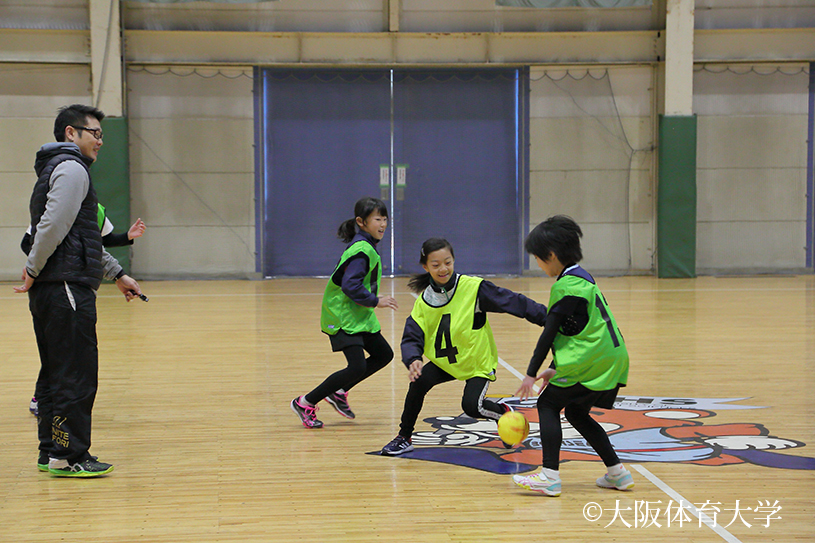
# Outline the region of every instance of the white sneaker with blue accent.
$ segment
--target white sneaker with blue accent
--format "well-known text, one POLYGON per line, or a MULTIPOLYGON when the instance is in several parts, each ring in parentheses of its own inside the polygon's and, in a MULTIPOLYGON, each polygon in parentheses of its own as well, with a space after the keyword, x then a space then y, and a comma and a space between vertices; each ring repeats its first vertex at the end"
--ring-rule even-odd
POLYGON ((628 470, 624 470, 619 476, 613 477, 607 473, 602 477, 598 478, 596 482, 597 486, 604 488, 613 489, 624 491, 631 490, 634 486, 634 482, 631 474, 628 470))

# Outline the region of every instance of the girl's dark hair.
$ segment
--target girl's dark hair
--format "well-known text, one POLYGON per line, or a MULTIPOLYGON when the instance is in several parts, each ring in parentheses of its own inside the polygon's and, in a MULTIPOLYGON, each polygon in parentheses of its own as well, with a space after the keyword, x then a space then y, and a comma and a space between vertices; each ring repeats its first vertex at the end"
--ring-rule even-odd
POLYGON ((345 221, 338 227, 337 236, 346 243, 351 241, 356 234, 357 230, 356 219, 358 217, 365 221, 373 212, 378 211, 381 216, 388 217, 388 213, 386 205, 382 200, 370 197, 363 197, 356 202, 354 210, 354 218, 345 221))
POLYGON ((580 244, 580 238, 583 234, 578 224, 570 217, 563 215, 556 215, 539 224, 530 232, 525 241, 525 251, 545 261, 549 259, 551 253, 555 254, 559 261, 566 267, 576 264, 582 259, 582 252, 580 244))
MULTIPOLYGON (((455 258, 452 245, 445 239, 441 238, 430 238, 423 243, 421 249, 421 255, 419 260, 419 264, 426 265, 428 256, 430 253, 443 249, 448 249, 452 257, 455 258)), ((431 282, 431 277, 428 271, 423 273, 412 275, 408 283, 408 287, 411 291, 419 293, 429 286, 431 282)))

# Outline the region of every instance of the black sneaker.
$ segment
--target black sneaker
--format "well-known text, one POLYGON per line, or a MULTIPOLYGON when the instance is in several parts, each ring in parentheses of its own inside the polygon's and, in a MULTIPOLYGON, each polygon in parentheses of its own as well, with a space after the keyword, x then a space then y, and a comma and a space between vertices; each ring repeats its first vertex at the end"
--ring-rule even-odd
MULTIPOLYGON (((39 471, 44 472, 49 472, 49 463, 50 459, 48 454, 42 451, 40 451, 38 458, 37 466, 39 471)), ((91 456, 91 460, 96 461, 99 459, 95 456, 91 456)))
POLYGON ((324 399, 341 415, 349 419, 354 419, 355 415, 351 409, 347 401, 348 393, 346 392, 333 392, 324 399))
POLYGON ((51 459, 49 463, 48 470, 52 475, 59 477, 82 477, 84 478, 101 476, 111 472, 115 468, 110 464, 100 462, 94 458, 91 458, 82 462, 71 464, 66 460, 62 459, 51 459))
POLYGON ((323 423, 315 417, 318 409, 316 406, 310 406, 307 404, 301 403, 301 397, 297 397, 291 401, 290 405, 292 409, 299 417, 304 427, 309 428, 323 428, 323 423))
POLYGON ((399 435, 398 435, 380 451, 382 455, 397 456, 414 450, 411 440, 399 435))

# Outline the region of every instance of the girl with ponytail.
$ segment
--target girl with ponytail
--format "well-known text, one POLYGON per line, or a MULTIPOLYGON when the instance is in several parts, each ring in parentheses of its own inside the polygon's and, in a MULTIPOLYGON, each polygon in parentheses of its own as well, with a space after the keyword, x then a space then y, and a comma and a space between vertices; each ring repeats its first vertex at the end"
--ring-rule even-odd
POLYGON ((334 352, 342 351, 347 361, 347 367, 332 374, 311 392, 293 399, 290 405, 306 428, 321 428, 324 424, 316 418, 317 403, 324 399, 341 415, 350 419, 356 418, 346 399, 351 388, 387 365, 393 359, 393 351, 382 335, 380 325, 374 312, 375 307, 397 309, 396 299, 389 296, 378 296, 378 288, 381 278, 381 261, 375 245, 383 238, 388 222, 388 210, 380 199, 365 197, 356 202, 353 218, 343 222, 338 229, 338 237, 348 244, 327 284, 322 303, 321 330, 328 335, 334 352))

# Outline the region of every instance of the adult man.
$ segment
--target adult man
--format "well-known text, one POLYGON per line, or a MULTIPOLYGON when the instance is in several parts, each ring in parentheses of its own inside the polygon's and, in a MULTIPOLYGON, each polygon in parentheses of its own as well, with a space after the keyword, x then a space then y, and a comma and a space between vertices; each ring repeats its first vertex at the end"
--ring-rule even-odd
POLYGON ((17 292, 27 292, 41 361, 41 368, 36 387, 38 403, 39 469, 57 476, 78 477, 94 477, 111 472, 114 466, 99 461, 89 453, 91 442, 91 414, 97 388, 98 374, 98 355, 96 333, 96 292, 103 278, 112 279, 128 301, 141 293, 138 283, 124 273, 118 262, 103 249, 98 222, 98 200, 88 171, 102 145, 101 110, 85 105, 71 105, 60 109, 54 124, 54 132, 57 142, 43 145, 36 155, 35 168, 38 177, 30 202, 32 245, 23 273, 23 286, 13 288, 17 292))

